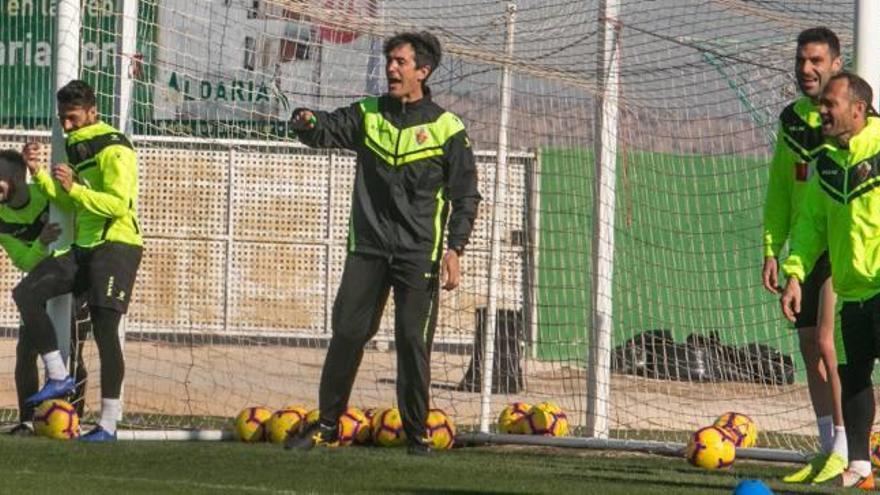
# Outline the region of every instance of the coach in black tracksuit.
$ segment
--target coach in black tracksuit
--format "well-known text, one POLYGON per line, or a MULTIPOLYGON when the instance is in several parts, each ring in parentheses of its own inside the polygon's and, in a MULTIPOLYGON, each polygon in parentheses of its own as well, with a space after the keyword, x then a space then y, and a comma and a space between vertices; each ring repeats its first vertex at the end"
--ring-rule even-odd
POLYGON ((430 453, 424 441, 430 378, 429 350, 436 324, 440 277, 446 290, 454 289, 460 281, 459 260, 470 236, 480 198, 473 154, 464 126, 458 118, 433 102, 425 82, 442 57, 438 40, 428 33, 404 33, 388 39, 384 46, 389 93, 377 98, 369 98, 330 113, 296 109, 291 120, 302 142, 313 147, 350 149, 358 153, 348 237, 348 254, 333 312, 333 333, 322 372, 319 403, 321 421, 287 443, 286 448, 310 449, 313 445, 336 442, 336 422, 346 408, 365 345, 375 333, 390 289, 394 288, 395 313, 395 338, 398 362, 397 393, 411 454, 430 453), (449 230, 445 250, 443 245, 444 229, 449 230))

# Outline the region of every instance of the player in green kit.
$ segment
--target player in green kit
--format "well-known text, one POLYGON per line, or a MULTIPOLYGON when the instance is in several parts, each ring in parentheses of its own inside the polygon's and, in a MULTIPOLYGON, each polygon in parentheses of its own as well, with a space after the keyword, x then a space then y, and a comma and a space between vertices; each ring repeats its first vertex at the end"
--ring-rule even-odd
MULTIPOLYGON (((37 185, 26 183, 26 164, 21 153, 13 150, 2 150, 0 154, 0 244, 14 266, 23 272, 28 272, 51 253, 49 246, 59 237, 61 231, 59 225, 48 222, 48 200, 37 185)), ((27 331, 22 327, 19 331, 19 338, 16 348, 15 382, 19 409, 19 424, 9 432, 14 435, 33 435, 32 422, 34 407, 25 403, 27 398, 39 391, 39 377, 36 363, 37 355, 32 344, 26 337, 27 331)), ((87 375, 82 356, 83 343, 88 333, 87 307, 77 301, 73 309, 71 322, 72 336, 71 343, 72 371, 77 385, 72 400, 78 412, 82 416, 87 375)))
POLYGON ((121 317, 127 310, 143 250, 143 242, 136 214, 138 187, 136 153, 127 138, 111 126, 99 120, 94 90, 84 81, 74 80, 60 89, 57 94, 59 119, 66 136, 68 164, 55 164, 51 174, 33 160, 28 160, 28 166, 35 181, 50 200, 74 212, 76 225, 73 244, 69 248, 43 260, 15 287, 13 295, 28 334, 46 367, 48 379, 43 388, 27 400, 28 405, 68 394, 75 386, 62 361, 53 324, 46 311, 46 301, 64 293, 84 294, 87 299, 101 363, 101 418, 98 426, 79 440, 84 441, 116 441, 116 421, 121 413, 120 397, 125 365, 118 334, 121 317))
MULTIPOLYGON (((817 27, 802 31, 797 40, 795 75, 802 96, 781 111, 776 147, 771 168, 764 214, 764 261, 762 277, 764 289, 778 295, 778 258, 798 217, 803 196, 810 178, 814 171, 810 163, 824 141, 820 125, 821 121, 818 109, 818 100, 825 85, 832 76, 841 70, 840 44, 836 35, 827 28, 817 27)), ((846 437, 840 402, 840 387, 834 345, 834 295, 831 280, 831 269, 827 254, 822 254, 805 280, 803 306, 794 323, 805 365, 810 396, 817 422, 821 452, 806 466, 783 479, 788 482, 824 482, 840 474, 847 464, 846 437)))

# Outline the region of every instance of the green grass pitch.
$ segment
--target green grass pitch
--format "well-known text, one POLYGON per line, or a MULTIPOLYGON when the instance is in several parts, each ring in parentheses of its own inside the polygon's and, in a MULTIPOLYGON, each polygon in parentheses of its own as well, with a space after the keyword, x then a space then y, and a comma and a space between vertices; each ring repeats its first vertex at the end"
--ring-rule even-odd
POLYGON ((34 438, 13 438, 5 436, 0 437, 0 476, 4 493, 127 493, 283 494, 292 493, 478 494, 562 494, 566 493, 627 494, 730 493, 740 479, 758 478, 767 481, 776 493, 830 493, 832 488, 786 485, 774 480, 793 469, 791 465, 740 461, 729 471, 710 472, 691 467, 684 459, 614 452, 514 447, 469 447, 441 453, 432 458, 416 458, 406 455, 405 449, 360 448, 318 449, 308 453, 288 452, 273 444, 250 445, 228 442, 125 442, 91 445, 34 438))

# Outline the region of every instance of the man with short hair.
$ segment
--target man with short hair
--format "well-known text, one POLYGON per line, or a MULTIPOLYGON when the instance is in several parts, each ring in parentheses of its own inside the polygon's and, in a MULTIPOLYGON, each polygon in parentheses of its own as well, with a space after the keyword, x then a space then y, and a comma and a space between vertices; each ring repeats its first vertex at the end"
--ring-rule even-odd
POLYGON ((792 322, 803 309, 804 292, 801 284, 826 249, 830 257, 835 292, 842 302, 841 317, 841 333, 843 348, 839 370, 842 386, 842 404, 848 444, 848 469, 837 478, 842 486, 873 490, 875 485, 869 453, 869 436, 874 417, 874 401, 871 375, 880 344, 880 227, 877 220, 880 203, 880 120, 871 115, 872 91, 868 83, 855 74, 842 73, 831 78, 823 91, 819 104, 823 134, 828 141, 815 155, 815 173, 804 195, 800 214, 791 234, 791 253, 782 267, 788 282, 781 298, 782 313, 792 322))
MULTIPOLYGON (((764 213, 764 263, 762 275, 764 289, 778 295, 778 258, 793 226, 797 220, 803 195, 813 171, 810 164, 813 156, 823 143, 818 106, 818 100, 827 81, 841 70, 840 44, 836 35, 826 27, 805 29, 798 35, 795 74, 802 96, 786 107, 780 115, 776 147, 772 162, 764 213)), ((788 482, 824 482, 836 476, 847 466, 846 438, 840 403, 840 387, 834 347, 834 297, 827 254, 823 254, 804 282, 804 306, 794 322, 805 367, 810 398, 817 421, 821 451, 807 466, 784 478, 788 482)))
POLYGON ((85 81, 73 80, 57 92, 59 118, 66 137, 68 164, 55 164, 51 175, 30 156, 26 157, 31 174, 44 193, 60 207, 71 209, 76 216, 73 246, 43 260, 14 288, 13 295, 28 333, 46 367, 48 379, 43 388, 27 400, 28 405, 68 394, 74 386, 61 358, 53 325, 46 311, 46 303, 49 299, 69 292, 86 295, 101 363, 101 417, 98 426, 79 439, 85 441, 116 441, 116 421, 121 412, 120 394, 124 373, 124 361, 118 333, 121 317, 127 310, 142 254, 143 242, 136 215, 136 206, 138 189, 136 156, 132 145, 124 135, 98 118, 94 91, 85 81))
POLYGON ((366 343, 375 334, 390 288, 394 288, 395 314, 395 339, 398 363, 397 396, 411 455, 431 454, 426 439, 425 422, 429 406, 430 348, 437 319, 440 278, 446 291, 456 288, 460 280, 460 259, 471 234, 479 200, 476 168, 470 143, 461 120, 433 102, 426 82, 441 60, 441 44, 432 34, 424 33, 402 33, 388 39, 384 45, 388 94, 363 100, 329 113, 297 108, 293 113, 292 124, 303 143, 313 147, 343 148, 357 151, 357 164, 348 237, 348 253, 333 312, 332 335, 322 373, 319 395, 320 420, 297 436, 291 437, 284 447, 307 450, 316 445, 336 443, 338 419, 345 410, 366 343), (448 228, 447 248, 443 255, 443 236, 448 228))
MULTIPOLYGON (((59 237, 61 231, 59 225, 48 222, 48 200, 37 185, 25 183, 27 168, 23 156, 15 150, 1 150, 0 155, 0 244, 14 266, 23 272, 28 272, 51 253, 49 245, 59 237)), ((26 329, 22 326, 19 330, 19 337, 16 348, 16 361, 14 375, 19 412, 19 423, 9 432, 14 435, 33 435, 32 421, 35 406, 26 404, 26 399, 39 391, 39 375, 36 363, 37 354, 28 338, 26 329)), ((72 401, 78 412, 82 416, 87 375, 82 354, 83 344, 88 332, 88 310, 78 300, 72 309, 71 328, 71 366, 77 386, 72 401)))

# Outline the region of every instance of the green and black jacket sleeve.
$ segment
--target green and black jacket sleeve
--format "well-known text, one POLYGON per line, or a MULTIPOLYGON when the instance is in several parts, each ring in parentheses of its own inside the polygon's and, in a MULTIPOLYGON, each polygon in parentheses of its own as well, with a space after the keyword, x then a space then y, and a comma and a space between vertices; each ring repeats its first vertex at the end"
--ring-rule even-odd
POLYGON ((448 222, 448 237, 447 244, 450 248, 463 247, 468 244, 481 198, 477 188, 477 174, 474 155, 470 142, 465 130, 461 130, 447 141, 444 145, 444 155, 447 160, 446 178, 447 190, 447 198, 451 203, 452 207, 448 222))

